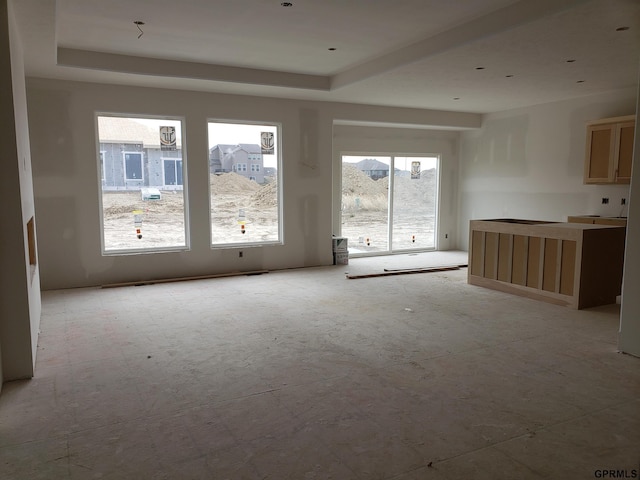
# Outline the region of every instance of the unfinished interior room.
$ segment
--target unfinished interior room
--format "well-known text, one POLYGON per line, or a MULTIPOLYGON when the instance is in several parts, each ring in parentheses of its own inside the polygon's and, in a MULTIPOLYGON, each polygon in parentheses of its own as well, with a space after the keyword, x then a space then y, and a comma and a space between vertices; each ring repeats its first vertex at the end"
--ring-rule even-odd
POLYGON ((1 480, 70 479, 365 479, 392 480, 640 478, 640 207, 638 102, 640 90, 640 2, 636 0, 321 0, 183 0, 0 0, 0 127, 0 469, 1 480))

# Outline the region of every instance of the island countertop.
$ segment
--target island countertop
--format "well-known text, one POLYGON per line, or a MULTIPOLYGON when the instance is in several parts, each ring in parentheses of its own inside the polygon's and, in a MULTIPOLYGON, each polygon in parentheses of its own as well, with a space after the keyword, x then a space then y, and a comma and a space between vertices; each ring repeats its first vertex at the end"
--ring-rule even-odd
POLYGON ((468 283, 500 290, 575 308, 586 308, 615 302, 621 288, 624 251, 625 227, 584 223, 570 223, 508 218, 470 221, 470 235, 468 283))

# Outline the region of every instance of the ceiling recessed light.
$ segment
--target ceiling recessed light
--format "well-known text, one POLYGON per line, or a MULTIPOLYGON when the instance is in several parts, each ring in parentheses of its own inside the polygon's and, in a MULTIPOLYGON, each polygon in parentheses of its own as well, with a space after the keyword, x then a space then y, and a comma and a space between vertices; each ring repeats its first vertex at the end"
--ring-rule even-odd
POLYGON ((285 7, 289 7, 293 6, 293 3, 291 2, 283 2, 282 1, 281 6, 285 7))
POLYGON ((577 60, 573 59, 570 59, 566 60, 566 63, 573 63, 577 60))
POLYGON ((478 66, 480 67, 475 67, 476 70, 483 70, 486 68, 484 67, 478 66))
POLYGON ((626 31, 630 29, 631 28, 627 26, 624 26, 616 28, 616 31, 620 32, 621 31, 626 31))

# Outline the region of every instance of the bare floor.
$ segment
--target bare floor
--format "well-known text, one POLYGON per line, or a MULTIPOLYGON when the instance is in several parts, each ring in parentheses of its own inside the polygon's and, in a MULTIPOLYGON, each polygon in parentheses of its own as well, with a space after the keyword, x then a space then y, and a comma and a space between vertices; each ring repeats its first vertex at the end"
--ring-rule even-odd
POLYGON ((466 270, 353 280, 346 280, 343 266, 278 272, 261 275, 112 289, 85 289, 45 292, 35 379, 6 383, 0 397, 0 479, 495 479, 593 479, 606 470, 637 472, 640 458, 640 359, 617 353, 618 305, 575 311, 466 284, 466 270))

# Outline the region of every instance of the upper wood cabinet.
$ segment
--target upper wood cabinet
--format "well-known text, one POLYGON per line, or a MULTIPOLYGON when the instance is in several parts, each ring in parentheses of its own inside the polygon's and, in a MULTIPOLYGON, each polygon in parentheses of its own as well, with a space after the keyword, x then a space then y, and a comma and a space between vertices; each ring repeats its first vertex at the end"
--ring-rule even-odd
POLYGON ((635 115, 622 117, 617 117, 590 122, 587 126, 587 135, 584 183, 589 184, 604 184, 611 183, 626 184, 630 183, 635 129, 635 115))

